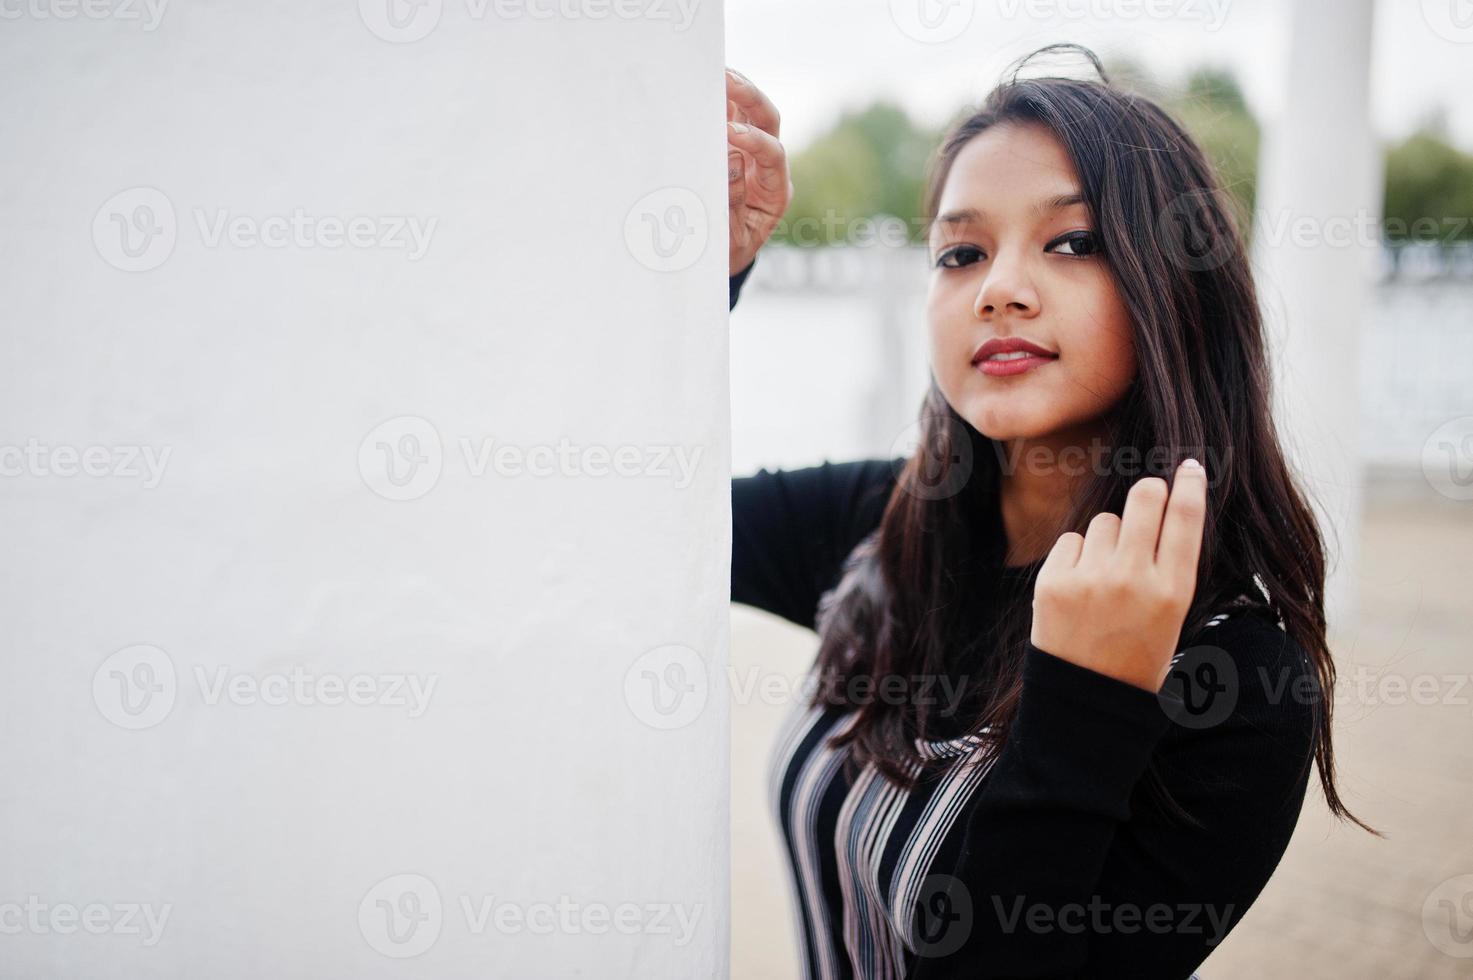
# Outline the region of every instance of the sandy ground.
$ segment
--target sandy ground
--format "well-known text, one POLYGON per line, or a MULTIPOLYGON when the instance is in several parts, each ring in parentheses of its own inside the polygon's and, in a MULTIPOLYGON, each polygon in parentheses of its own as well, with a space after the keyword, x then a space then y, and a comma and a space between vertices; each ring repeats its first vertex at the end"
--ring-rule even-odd
MULTIPOLYGON (((1473 879, 1448 882, 1473 870, 1473 650, 1468 639, 1473 618, 1473 504, 1437 497, 1418 476, 1379 479, 1368 488, 1360 570, 1360 623, 1332 640, 1341 676, 1337 699, 1335 744, 1341 796, 1355 813, 1390 836, 1385 841, 1330 817, 1314 778, 1294 839, 1275 875, 1245 918, 1199 970, 1203 978, 1473 978, 1473 939, 1457 942, 1473 930, 1473 879), (1456 934, 1446 898, 1461 904, 1456 934)), ((735 980, 785 980, 799 976, 791 899, 768 804, 765 764, 795 683, 815 655, 815 635, 740 605, 732 610, 732 842, 733 870, 732 975, 735 980)))

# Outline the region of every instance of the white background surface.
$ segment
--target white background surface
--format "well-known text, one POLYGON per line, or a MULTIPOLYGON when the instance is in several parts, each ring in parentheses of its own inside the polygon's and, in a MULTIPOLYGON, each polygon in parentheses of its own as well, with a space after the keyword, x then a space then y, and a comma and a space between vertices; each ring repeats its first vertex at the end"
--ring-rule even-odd
POLYGON ((726 695, 729 474, 720 4, 701 5, 687 26, 664 20, 503 18, 466 0, 423 7, 439 21, 410 44, 375 36, 373 5, 173 1, 159 20, 21 15, 1 32, 0 274, 7 305, 0 358, 0 447, 104 447, 101 476, 15 460, 0 481, 0 739, 0 903, 5 977, 723 976, 728 948, 726 695), (310 218, 435 222, 425 250, 326 244, 323 234, 274 248, 209 238, 222 214, 257 229, 298 210, 310 218), (258 684, 297 668, 309 677, 366 678, 382 701, 434 683, 421 707, 209 697, 222 676, 258 684), (486 440, 519 451, 634 447, 625 475, 472 473, 486 440), (686 724, 670 729, 644 683, 672 679, 659 647, 688 646, 686 724), (663 272, 644 234, 681 202, 688 234, 663 272), (174 231, 173 251, 123 255, 118 221, 174 231), (385 940, 383 899, 400 915, 418 898, 424 931, 385 940), (408 450, 425 461, 402 488, 387 482, 388 451, 405 477, 408 450), (658 457, 670 447, 697 462, 687 479, 658 457), (167 461, 150 480, 141 460, 124 465, 130 446, 167 461), (169 910, 154 944, 140 912, 169 910), (139 213, 162 193, 174 215, 139 213))

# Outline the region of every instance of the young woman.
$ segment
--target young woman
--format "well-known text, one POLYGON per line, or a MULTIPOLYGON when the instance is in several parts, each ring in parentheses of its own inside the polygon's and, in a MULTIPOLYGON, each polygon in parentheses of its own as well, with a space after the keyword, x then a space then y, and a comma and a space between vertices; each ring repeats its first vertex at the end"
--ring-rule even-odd
MULTIPOLYGON (((770 472, 733 480, 732 597, 819 632, 811 700, 796 706, 773 754, 772 801, 790 863, 806 978, 1163 977, 1185 980, 1248 910, 1281 859, 1298 817, 1314 761, 1329 810, 1362 826, 1337 795, 1330 737, 1334 667, 1324 634, 1324 545, 1273 431, 1263 330, 1243 242, 1210 166, 1187 132, 1148 99, 1113 87, 1092 52, 1101 81, 1010 77, 947 135, 934 158, 923 203, 931 268, 926 312, 933 374, 914 455, 770 472)), ((747 79, 728 73, 732 304, 792 194, 776 109, 747 79)))

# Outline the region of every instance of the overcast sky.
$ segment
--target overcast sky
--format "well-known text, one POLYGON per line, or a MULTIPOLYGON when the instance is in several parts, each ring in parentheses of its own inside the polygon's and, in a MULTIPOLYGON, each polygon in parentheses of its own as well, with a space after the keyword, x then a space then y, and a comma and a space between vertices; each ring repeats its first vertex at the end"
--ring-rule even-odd
MULTIPOLYGON (((1162 81, 1176 80, 1190 67, 1209 63, 1233 70, 1260 120, 1272 124, 1285 100, 1290 0, 952 0, 954 21, 940 21, 941 40, 923 42, 914 38, 926 28, 905 20, 920 0, 726 0, 727 61, 770 95, 783 115, 783 142, 794 152, 831 125, 841 111, 887 96, 927 123, 940 124, 962 105, 977 101, 997 80, 1002 69, 1016 57, 1052 41, 1076 41, 1092 47, 1103 59, 1119 53, 1141 62, 1162 81), (1174 17, 1126 16, 1124 10, 1174 9, 1174 17), (1105 18, 1069 16, 1067 11, 1120 11, 1105 18), (1052 13, 1040 20, 1030 11, 1052 13)), ((1452 14, 1469 6, 1468 0, 1378 0, 1371 70, 1372 113, 1376 131, 1385 139, 1401 138, 1436 104, 1446 108, 1452 141, 1473 152, 1473 22, 1461 29, 1452 14)))

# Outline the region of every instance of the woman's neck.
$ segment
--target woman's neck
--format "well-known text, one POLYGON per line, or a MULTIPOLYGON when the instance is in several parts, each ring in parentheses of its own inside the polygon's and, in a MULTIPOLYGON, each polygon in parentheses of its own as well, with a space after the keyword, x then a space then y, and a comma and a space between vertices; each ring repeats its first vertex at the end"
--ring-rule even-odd
POLYGON ((999 444, 1004 455, 999 486, 1000 517, 1007 544, 1004 565, 1017 566, 1044 559, 1061 533, 1078 492, 1109 459, 1105 426, 1097 425, 1036 438, 1010 440, 999 444))

